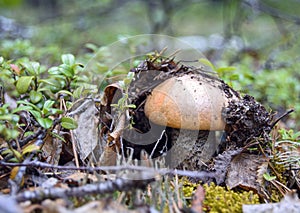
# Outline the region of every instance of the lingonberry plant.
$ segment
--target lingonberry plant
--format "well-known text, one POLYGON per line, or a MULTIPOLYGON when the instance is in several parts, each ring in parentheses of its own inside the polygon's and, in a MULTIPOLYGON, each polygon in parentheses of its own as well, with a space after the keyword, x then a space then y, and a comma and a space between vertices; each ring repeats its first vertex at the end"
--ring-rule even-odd
POLYGON ((76 99, 80 98, 84 95, 94 93, 96 87, 90 84, 88 79, 82 72, 83 65, 76 62, 75 57, 70 54, 65 54, 61 56, 62 64, 48 69, 40 65, 40 63, 27 60, 18 60, 14 61, 6 60, 0 56, 1 99, 0 108, 0 130, 1 146, 2 150, 1 155, 13 161, 23 161, 25 157, 24 155, 40 149, 44 143, 44 139, 49 136, 62 138, 61 133, 63 129, 68 131, 76 128, 78 123, 72 118, 67 116, 66 113, 69 108, 76 99))

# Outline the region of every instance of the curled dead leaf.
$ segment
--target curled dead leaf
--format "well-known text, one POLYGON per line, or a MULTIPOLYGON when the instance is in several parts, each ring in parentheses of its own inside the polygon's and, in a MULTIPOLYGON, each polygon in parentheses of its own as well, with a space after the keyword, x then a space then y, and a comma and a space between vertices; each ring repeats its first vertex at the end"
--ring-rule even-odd
POLYGON ((233 158, 228 169, 226 180, 226 185, 231 189, 238 187, 243 188, 247 190, 253 190, 263 197, 264 195, 265 194, 261 193, 261 189, 262 185, 260 185, 261 181, 260 178, 262 177, 258 176, 260 170, 265 167, 268 166, 268 159, 265 157, 252 154, 245 153, 241 153, 233 158))

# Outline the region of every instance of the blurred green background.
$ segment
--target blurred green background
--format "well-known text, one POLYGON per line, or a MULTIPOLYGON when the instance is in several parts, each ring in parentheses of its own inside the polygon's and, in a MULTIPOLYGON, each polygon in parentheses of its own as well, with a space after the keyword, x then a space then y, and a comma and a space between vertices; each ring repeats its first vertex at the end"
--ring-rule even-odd
POLYGON ((289 119, 284 119, 286 127, 299 129, 300 119, 300 45, 299 37, 300 31, 300 0, 281 1, 277 0, 229 0, 154 0, 150 1, 142 0, 12 0, 0 0, 0 55, 7 59, 14 60, 25 57, 35 61, 39 61, 47 67, 59 63, 60 55, 66 53, 72 53, 85 64, 97 48, 107 45, 125 36, 143 34, 163 34, 180 38, 190 43, 205 54, 214 64, 218 68, 233 66, 236 70, 226 69, 217 69, 221 77, 236 89, 253 96, 271 110, 277 111, 279 115, 291 108, 296 109, 289 119))

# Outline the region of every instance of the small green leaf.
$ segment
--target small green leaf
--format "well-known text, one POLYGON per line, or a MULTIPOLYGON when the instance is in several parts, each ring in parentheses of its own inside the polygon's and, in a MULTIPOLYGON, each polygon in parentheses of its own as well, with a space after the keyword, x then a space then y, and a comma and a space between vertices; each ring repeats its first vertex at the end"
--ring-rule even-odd
POLYGON ((1 155, 13 155, 13 151, 11 149, 7 149, 3 151, 2 150, 1 155))
POLYGON ((43 107, 42 112, 44 115, 48 113, 52 108, 52 107, 55 102, 56 101, 48 100, 44 103, 43 107))
POLYGON ((34 78, 34 76, 23 76, 19 78, 16 85, 16 88, 19 93, 22 94, 26 93, 31 83, 34 78))
POLYGON ((235 70, 236 70, 236 68, 232 66, 228 66, 230 67, 221 67, 216 70, 218 72, 216 73, 223 74, 225 72, 231 72, 235 70))
POLYGON ((61 74, 65 75, 65 76, 70 78, 74 76, 75 72, 73 68, 70 66, 66 64, 63 64, 59 66, 59 70, 61 74))
POLYGON ((118 107, 120 105, 116 104, 110 104, 111 107, 118 107))
POLYGON ((299 137, 300 140, 300 131, 298 132, 297 132, 292 135, 292 139, 296 141, 299 137))
POLYGON ((20 132, 14 129, 10 129, 12 130, 9 130, 9 134, 7 138, 8 140, 13 139, 15 139, 19 136, 20 132))
POLYGON ((43 108, 50 109, 52 107, 55 102, 56 101, 50 100, 46 100, 48 101, 45 101, 43 108))
POLYGON ((57 93, 60 94, 66 94, 70 96, 72 96, 74 95, 70 92, 66 90, 61 90, 57 93))
POLYGON ((41 117, 41 112, 39 111, 33 110, 29 110, 30 113, 34 116, 36 120, 41 117))
POLYGON ((14 156, 18 159, 22 159, 22 157, 21 153, 16 150, 12 148, 11 149, 3 150, 5 151, 1 152, 1 155, 7 155, 14 156))
POLYGON ((34 132, 32 131, 28 131, 24 133, 24 137, 27 137, 34 134, 34 132))
POLYGON ((276 178, 276 176, 270 176, 270 174, 268 173, 264 173, 263 176, 265 180, 270 181, 277 179, 276 178))
POLYGON ((38 146, 35 144, 31 144, 27 146, 22 150, 22 155, 24 155, 28 153, 33 153, 39 151, 40 151, 40 146, 38 146))
POLYGON ((64 138, 58 134, 54 132, 50 132, 50 134, 54 137, 55 137, 64 142, 66 142, 64 138))
POLYGON ((72 95, 75 99, 79 99, 81 96, 84 90, 84 87, 82 86, 77 87, 75 90, 74 90, 72 95))
POLYGON ((198 61, 204 65, 208 66, 214 71, 217 69, 215 67, 208 59, 204 58, 200 58, 198 61))
POLYGON ((3 115, 0 115, 0 120, 12 121, 16 123, 19 121, 19 116, 14 114, 7 114, 3 115))
POLYGON ((0 63, 1 65, 4 61, 4 58, 2 57, 0 57, 0 63))
POLYGON ((32 109, 32 107, 30 106, 20 106, 12 110, 12 113, 16 113, 22 111, 27 111, 32 109))
POLYGON ((70 54, 63 54, 61 57, 62 62, 65 64, 72 66, 74 63, 75 65, 75 59, 74 55, 70 54))
POLYGON ((8 106, 9 108, 9 104, 5 104, 1 107, 0 108, 0 114, 5 114, 9 113, 8 106))
POLYGON ((40 73, 40 64, 37 62, 25 62, 27 63, 22 63, 22 67, 23 65, 29 73, 30 75, 35 76, 39 75, 40 73))
POLYGON ((10 129, 6 128, 2 133, 5 137, 6 140, 16 139, 19 135, 19 131, 18 131, 14 129, 10 129))
POLYGON ((35 105, 29 102, 21 100, 17 101, 17 104, 21 104, 30 106, 34 109, 38 111, 40 111, 40 109, 35 105))
POLYGON ((99 47, 92 43, 88 43, 84 45, 86 46, 85 47, 93 51, 93 52, 97 52, 99 49, 99 47))
POLYGON ((51 67, 48 71, 49 74, 52 75, 59 75, 60 73, 59 69, 56 65, 55 67, 51 67))
POLYGON ((52 126, 53 122, 50 118, 44 118, 41 117, 37 118, 38 123, 43 127, 43 128, 48 129, 52 126))
POLYGON ((78 126, 77 122, 72 118, 70 117, 62 117, 61 120, 61 126, 66 129, 76 129, 78 126))
POLYGON ((240 76, 237 74, 233 74, 229 76, 229 79, 234 81, 235 80, 239 80, 240 76))
POLYGON ((45 83, 45 84, 57 87, 60 87, 60 85, 59 81, 58 81, 54 79, 42 79, 37 82, 41 83, 45 83))
MULTIPOLYGON (((21 162, 16 158, 15 157, 8 160, 8 161, 12 163, 16 163, 21 162)), ((13 167, 16 168, 18 167, 13 167)), ((12 172, 11 173, 12 175, 12 172)))
POLYGON ((0 123, 0 132, 1 134, 3 130, 4 131, 6 128, 6 126, 0 123))
POLYGON ((30 94, 30 99, 32 103, 37 103, 41 100, 43 96, 41 92, 38 92, 34 90, 31 90, 29 96, 30 94))
POLYGON ((56 108, 52 108, 48 109, 47 113, 45 109, 44 117, 45 115, 45 117, 49 117, 51 115, 59 114, 63 114, 64 111, 56 108))
POLYGON ((131 108, 135 109, 136 107, 136 105, 134 104, 130 104, 126 105, 127 108, 131 108))
POLYGON ((98 62, 97 64, 96 62, 97 70, 98 71, 100 72, 98 73, 104 73, 108 71, 109 70, 109 66, 106 65, 106 64, 98 62))

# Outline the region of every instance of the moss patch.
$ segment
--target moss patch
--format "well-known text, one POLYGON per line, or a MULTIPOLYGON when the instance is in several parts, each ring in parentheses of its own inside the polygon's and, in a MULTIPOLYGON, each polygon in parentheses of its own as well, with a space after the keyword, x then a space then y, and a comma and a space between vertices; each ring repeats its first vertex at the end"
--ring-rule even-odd
POLYGON ((216 186, 213 182, 209 185, 204 183, 205 194, 205 199, 203 205, 203 209, 205 212, 209 212, 214 213, 214 212, 223 213, 229 213, 238 212, 242 212, 242 205, 245 204, 258 204, 259 202, 259 196, 252 191, 250 191, 236 192, 232 190, 228 190, 225 188, 220 186, 216 186))

